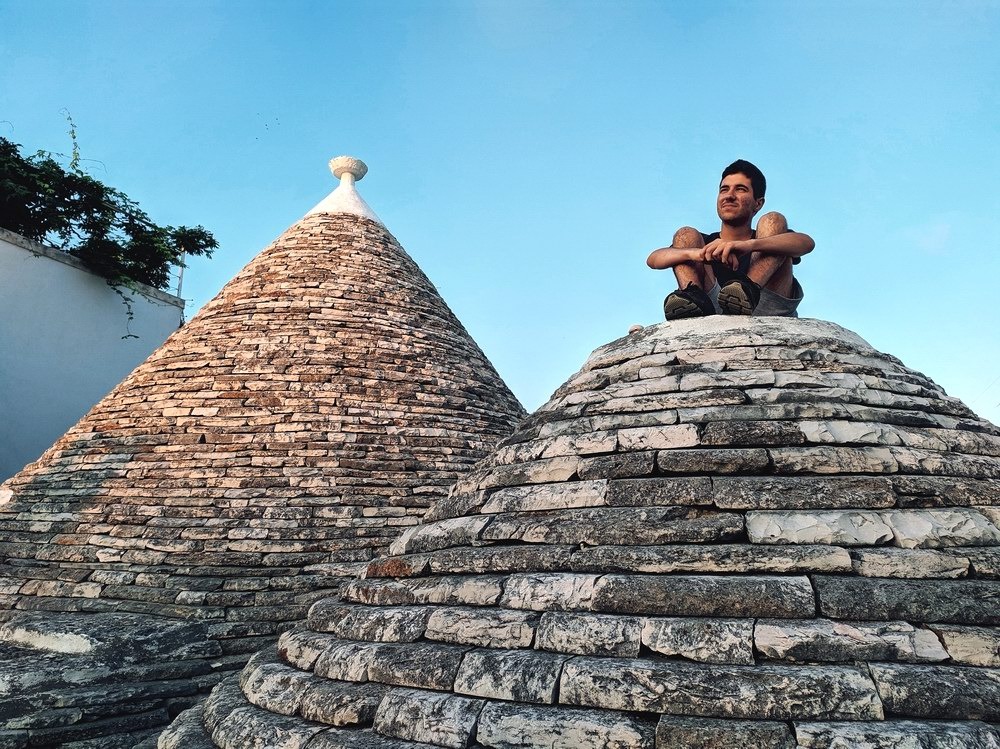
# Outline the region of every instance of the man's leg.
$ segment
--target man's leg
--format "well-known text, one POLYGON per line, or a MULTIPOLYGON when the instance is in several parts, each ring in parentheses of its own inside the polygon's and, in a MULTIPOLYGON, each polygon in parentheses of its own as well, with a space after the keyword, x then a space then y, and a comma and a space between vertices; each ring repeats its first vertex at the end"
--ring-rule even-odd
MULTIPOLYGON (((792 261, 790 257, 757 252, 751 254, 750 266, 747 274, 749 278, 760 286, 785 297, 791 296, 793 283, 792 261)), ((757 223, 756 238, 764 238, 788 232, 787 221, 783 215, 777 212, 771 212, 762 216, 757 223)))
MULTIPOLYGON (((673 270, 678 284, 678 290, 668 295, 664 301, 664 315, 666 320, 672 320, 716 314, 716 305, 706 292, 716 285, 715 275, 709 265, 699 262, 688 261, 674 266, 673 270)), ((675 233, 671 246, 678 249, 692 249, 704 247, 704 240, 700 232, 690 227, 683 227, 675 233)))

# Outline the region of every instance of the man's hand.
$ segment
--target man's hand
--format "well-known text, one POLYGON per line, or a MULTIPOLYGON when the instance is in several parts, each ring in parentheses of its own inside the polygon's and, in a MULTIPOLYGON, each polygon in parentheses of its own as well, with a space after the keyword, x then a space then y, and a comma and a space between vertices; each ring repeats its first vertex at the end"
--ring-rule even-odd
POLYGON ((712 241, 705 246, 702 251, 702 258, 703 262, 719 261, 735 270, 739 268, 739 256, 753 251, 753 240, 724 240, 720 238, 712 241))

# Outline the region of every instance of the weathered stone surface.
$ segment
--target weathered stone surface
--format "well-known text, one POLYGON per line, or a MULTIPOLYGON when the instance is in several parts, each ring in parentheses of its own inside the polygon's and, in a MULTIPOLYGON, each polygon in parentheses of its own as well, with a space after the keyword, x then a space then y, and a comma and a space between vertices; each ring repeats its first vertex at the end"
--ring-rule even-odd
POLYGON ((483 575, 479 576, 458 576, 447 578, 425 578, 401 580, 356 580, 344 586, 340 593, 342 600, 374 605, 438 604, 457 605, 492 605, 496 603, 503 591, 502 584, 504 577, 483 575))
POLYGON ((994 669, 938 666, 921 666, 886 664, 871 664, 870 669, 877 686, 879 695, 887 713, 904 717, 936 719, 983 720, 995 722, 1000 718, 1000 671, 994 669))
POLYGON ((422 742, 406 741, 387 737, 369 729, 328 729, 314 737, 306 749, 435 749, 435 745, 422 742))
POLYGON ((376 715, 374 727, 377 732, 391 737, 458 749, 468 746, 474 734, 477 718, 484 704, 482 700, 403 689, 393 689, 383 700, 376 715))
POLYGON ((456 517, 423 524, 407 529, 389 547, 389 554, 396 555, 425 552, 454 546, 475 544, 482 529, 489 522, 489 518, 477 517, 456 517))
POLYGON ((626 617, 555 612, 548 612, 542 615, 538 629, 536 647, 542 650, 582 655, 600 655, 624 657, 635 657, 639 655, 642 626, 641 620, 633 617, 626 617))
POLYGON ((781 544, 830 544, 846 546, 861 545, 876 545, 889 542, 892 538, 892 530, 878 512, 854 511, 821 511, 752 511, 747 513, 746 526, 748 537, 752 543, 781 544))
POLYGON ((1000 583, 987 581, 959 580, 904 580, 869 578, 846 578, 817 575, 813 579, 818 595, 820 613, 828 618, 855 620, 903 620, 916 623, 1000 624, 1000 583))
POLYGON ((612 506, 631 507, 691 505, 712 505, 712 479, 705 478, 648 478, 612 480, 608 485, 607 504, 612 506))
POLYGON ((714 542, 739 539, 743 534, 743 517, 736 513, 715 512, 686 507, 651 507, 642 509, 629 508, 583 509, 552 512, 518 513, 497 515, 483 533, 482 540, 503 541, 518 540, 530 543, 606 545, 611 544, 649 544, 714 542))
POLYGON ((509 577, 506 583, 501 603, 504 607, 537 611, 558 610, 587 610, 591 608, 597 576, 571 573, 551 573, 547 574, 516 574, 509 577))
POLYGON ((342 681, 365 682, 369 680, 369 667, 378 648, 384 646, 379 644, 331 640, 326 645, 313 666, 314 673, 318 676, 342 681))
POLYGON ((779 473, 801 473, 834 474, 869 473, 880 474, 895 473, 898 468, 896 454, 888 448, 876 447, 825 447, 773 448, 769 450, 775 469, 779 473))
POLYGON ((701 441, 706 445, 725 446, 751 446, 796 445, 805 443, 805 439, 797 423, 792 421, 720 420, 721 421, 706 423, 701 441))
POLYGON ((390 687, 381 684, 371 683, 358 684, 322 679, 315 679, 302 697, 299 707, 299 713, 304 719, 328 725, 339 726, 371 725, 378 706, 390 687))
MULTIPOLYGON (((217 749, 202 726, 203 706, 197 705, 181 713, 159 736, 154 749, 217 749)), ((9 749, 20 749, 27 746, 27 735, 25 731, 25 743, 21 745, 12 744, 9 749)))
POLYGON ((949 546, 991 546, 1000 545, 1000 531, 980 513, 971 509, 945 509, 909 510, 883 513, 883 517, 892 529, 895 544, 904 548, 933 548, 949 546))
MULTIPOLYGON (((489 514, 545 510, 558 510, 572 508, 599 507, 607 504, 608 481, 604 479, 597 480, 570 482, 555 484, 504 488, 492 492, 480 511, 489 514)), ((479 530, 489 522, 489 518, 476 518, 481 521, 479 530)))
POLYGON ((823 545, 812 546, 728 544, 719 545, 607 546, 585 547, 574 553, 571 559, 572 569, 581 572, 642 572, 649 573, 704 572, 731 573, 760 572, 784 573, 793 572, 851 572, 851 558, 847 550, 823 545))
POLYGON ((439 690, 450 690, 455 682, 455 678, 467 648, 449 645, 429 644, 379 644, 371 654, 368 670, 368 680, 397 686, 439 690))
POLYGON ((719 619, 691 617, 676 618, 646 618, 642 620, 641 644, 654 652, 669 656, 680 656, 696 662, 745 665, 753 664, 753 620, 719 619))
POLYGON ((540 615, 534 612, 505 609, 483 609, 460 607, 437 608, 428 619, 425 635, 427 639, 459 644, 487 647, 524 648, 532 646, 540 615))
POLYGON ((666 451, 659 451, 656 455, 656 464, 662 473, 704 473, 711 474, 754 473, 762 471, 770 465, 770 459, 766 450, 757 448, 729 449, 699 448, 701 449, 678 449, 666 451))
POLYGON ((581 480, 620 478, 651 475, 656 464, 656 451, 642 451, 593 457, 581 462, 579 468, 579 476, 581 480))
POLYGON ((619 449, 623 451, 658 449, 669 449, 691 447, 699 444, 698 429, 694 425, 686 424, 670 426, 642 427, 625 428, 618 431, 618 437, 619 449))
POLYGON ((867 622, 839 622, 821 619, 812 621, 758 620, 753 633, 754 647, 764 658, 802 662, 841 662, 874 661, 930 662, 946 660, 949 656, 932 630, 916 628, 904 622, 873 623, 867 622))
POLYGON ((273 649, 268 649, 255 655, 242 672, 240 682, 241 688, 250 703, 265 710, 283 715, 295 715, 305 692, 316 679, 312 675, 290 667, 277 660, 277 656, 273 649))
POLYGON ((604 749, 653 749, 654 743, 653 729, 650 725, 620 713, 606 711, 514 705, 495 703, 487 703, 479 718, 477 737, 480 744, 497 749, 580 749, 584 747, 600 747, 604 749))
POLYGON ((569 656, 546 653, 530 650, 507 650, 486 649, 469 651, 463 659, 455 680, 454 691, 458 694, 526 703, 549 704, 555 702, 558 683, 562 667, 569 656))
POLYGON ((968 573, 970 565, 967 558, 935 551, 911 549, 882 548, 878 549, 852 549, 850 553, 854 571, 859 575, 868 577, 912 578, 956 578, 965 577, 968 573))
POLYGON ((267 747, 271 749, 304 749, 313 737, 322 730, 324 726, 270 713, 254 707, 243 707, 235 710, 219 722, 212 731, 212 740, 220 747, 267 747))
POLYGON ((939 636, 952 661, 956 664, 991 667, 1000 667, 1000 630, 995 628, 934 625, 930 628, 939 636))
POLYGON ((568 569, 570 557, 573 547, 568 545, 520 545, 504 545, 495 547, 485 547, 470 549, 447 549, 429 554, 428 565, 431 572, 449 574, 525 572, 560 571, 568 569))
POLYGON ((893 476, 891 480, 899 498, 899 506, 906 507, 993 505, 1000 504, 1000 483, 989 480, 975 480, 951 477, 946 478, 929 476, 893 476))
POLYGON ((560 702, 584 706, 691 716, 767 720, 810 719, 882 719, 882 709, 872 681, 861 669, 846 667, 823 667, 725 666, 626 659, 576 657, 564 666, 560 684, 560 702))
POLYGON ((775 509, 793 510, 800 509, 864 509, 893 507, 896 496, 888 479, 879 477, 822 477, 787 476, 783 477, 722 477, 713 479, 714 502, 719 508, 744 510, 775 509))
POLYGON ((1000 740, 994 728, 983 723, 970 721, 956 722, 930 722, 894 720, 875 723, 863 722, 795 723, 795 734, 801 749, 829 749, 834 746, 855 749, 942 749, 1000 749, 1000 740))
POLYGON ((743 749, 794 749, 797 745, 788 724, 772 721, 723 720, 707 718, 682 718, 663 715, 657 724, 656 735, 657 746, 670 747, 689 747, 701 749, 732 749, 736 747, 743 749))
POLYGON ((811 617, 815 612, 814 593, 807 577, 752 576, 730 577, 674 575, 668 576, 606 575, 598 580, 594 589, 591 607, 595 612, 673 616, 730 616, 796 618, 811 617))
POLYGON ((279 638, 277 647, 279 656, 284 660, 302 670, 311 670, 315 662, 331 639, 328 635, 312 632, 302 626, 285 631, 279 638))
POLYGON ((971 567, 971 573, 976 577, 994 579, 1000 578, 1000 549, 995 548, 954 547, 946 550, 948 553, 952 553, 969 560, 971 567))
POLYGON ((414 642, 422 637, 432 609, 428 607, 375 607, 344 604, 335 599, 322 599, 310 608, 307 623, 310 630, 328 633, 340 639, 388 642, 414 642))

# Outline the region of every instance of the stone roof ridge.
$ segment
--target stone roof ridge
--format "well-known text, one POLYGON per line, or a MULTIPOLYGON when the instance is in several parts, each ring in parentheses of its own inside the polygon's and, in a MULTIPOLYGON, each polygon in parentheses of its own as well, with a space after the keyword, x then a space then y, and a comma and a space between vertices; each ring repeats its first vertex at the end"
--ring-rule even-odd
POLYGON ((383 222, 359 194, 355 186, 368 172, 368 166, 359 159, 349 156, 339 156, 332 159, 329 163, 330 170, 341 183, 330 194, 308 212, 306 216, 317 214, 352 214, 372 220, 384 226, 383 222))

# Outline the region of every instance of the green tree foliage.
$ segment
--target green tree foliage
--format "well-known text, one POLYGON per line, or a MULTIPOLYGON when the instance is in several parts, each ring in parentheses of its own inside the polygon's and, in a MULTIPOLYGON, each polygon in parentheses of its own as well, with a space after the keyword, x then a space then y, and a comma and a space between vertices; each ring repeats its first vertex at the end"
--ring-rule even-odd
POLYGON ((106 279, 115 288, 130 286, 137 282, 161 289, 168 287, 171 266, 182 265, 185 254, 210 256, 218 245, 212 234, 202 228, 158 226, 125 194, 100 182, 80 170, 76 142, 68 171, 50 153, 41 151, 31 156, 22 156, 19 145, 0 136, 0 226, 33 240, 53 244, 79 259, 89 268, 106 279))

